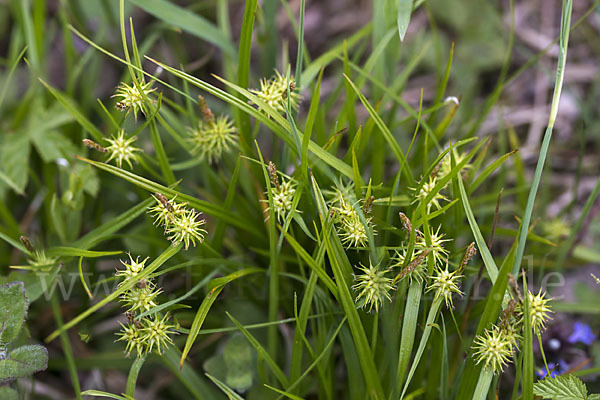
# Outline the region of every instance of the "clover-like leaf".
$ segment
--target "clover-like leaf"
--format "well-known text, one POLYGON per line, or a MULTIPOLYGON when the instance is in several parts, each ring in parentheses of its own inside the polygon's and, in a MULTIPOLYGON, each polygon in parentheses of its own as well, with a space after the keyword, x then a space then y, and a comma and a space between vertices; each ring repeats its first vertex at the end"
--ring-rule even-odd
POLYGON ((26 345, 17 348, 10 353, 8 358, 0 361, 0 381, 4 381, 29 376, 34 373, 46 369, 48 361, 48 353, 45 347, 38 345, 26 345))
POLYGON ((0 343, 10 343, 16 338, 23 325, 26 315, 28 307, 28 301, 25 292, 25 287, 23 282, 14 282, 4 285, 0 285, 0 343))
POLYGON ((553 378, 547 377, 540 381, 534 384, 534 395, 541 396, 545 399, 558 400, 588 400, 586 385, 583 382, 573 375, 569 374, 553 378))

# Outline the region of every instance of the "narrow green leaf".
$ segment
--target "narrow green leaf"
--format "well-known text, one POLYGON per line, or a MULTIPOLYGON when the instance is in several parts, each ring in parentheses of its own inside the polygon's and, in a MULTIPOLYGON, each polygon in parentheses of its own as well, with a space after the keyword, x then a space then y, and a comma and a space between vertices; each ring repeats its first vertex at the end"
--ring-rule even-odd
POLYGON ((83 114, 74 103, 73 100, 64 95, 40 78, 40 81, 50 92, 58 101, 75 119, 85 130, 89 132, 96 141, 101 142, 104 136, 100 130, 90 121, 83 114))
POLYGON ((235 226, 256 234, 259 234, 255 228, 247 224, 241 219, 222 207, 196 198, 182 193, 161 185, 135 174, 109 164, 98 162, 77 156, 77 158, 98 168, 111 173, 152 193, 158 192, 172 198, 176 196, 180 200, 187 201, 189 205, 201 212, 223 219, 235 226))
MULTIPOLYGON (((252 41, 254 23, 257 6, 257 0, 246 0, 244 7, 244 13, 241 28, 238 56, 239 54, 237 76, 237 82, 240 87, 244 88, 248 88, 249 84, 252 41)), ((250 116, 242 111, 238 109, 238 120, 240 128, 241 146, 246 154, 252 154, 252 134, 250 124, 250 116)))
POLYGON ((440 296, 434 299, 428 314, 427 319, 423 333, 409 372, 402 391, 400 398, 402 400, 418 366, 427 344, 433 326, 442 306, 444 298, 440 296))
POLYGON ((102 391, 96 390, 87 390, 83 392, 82 391, 82 395, 88 396, 92 396, 109 398, 117 400, 134 400, 130 397, 126 397, 113 394, 102 391))
POLYGON ((140 371, 145 361, 146 357, 145 355, 140 357, 138 356, 132 364, 128 376, 126 386, 126 395, 133 398, 135 395, 136 382, 140 371))
POLYGON ((255 273, 264 272, 264 270, 259 268, 247 268, 235 272, 224 277, 213 279, 210 283, 207 288, 209 292, 204 299, 197 312, 192 323, 180 360, 180 367, 183 366, 185 360, 194 342, 197 337, 205 319, 212 305, 227 283, 244 276, 255 273))
POLYGON ((182 8, 173 3, 166 0, 127 0, 134 4, 168 24, 176 26, 189 33, 201 39, 203 39, 221 48, 228 56, 235 57, 236 53, 233 45, 229 37, 215 25, 202 17, 188 10, 182 8))
POLYGON ((94 258, 115 255, 121 254, 123 251, 95 251, 85 250, 73 247, 62 247, 59 246, 55 247, 51 247, 46 251, 48 256, 59 257, 81 257, 94 258))
POLYGON ((272 357, 254 336, 238 321, 233 317, 230 313, 226 312, 227 315, 236 326, 240 330, 255 349, 257 352, 259 358, 264 359, 267 364, 270 368, 279 382, 282 386, 286 387, 288 386, 288 382, 287 378, 281 369, 272 357))
POLYGON ((469 203, 468 196, 467 196, 461 176, 455 177, 455 179, 458 184, 460 197, 463 206, 477 245, 489 276, 492 283, 495 283, 498 275, 498 269, 483 237, 481 233, 469 203))
POLYGON ((348 76, 344 75, 346 79, 350 84, 362 103, 369 113, 369 114, 373 119, 383 135, 386 141, 392 150, 401 166, 402 172, 406 177, 409 184, 414 186, 415 180, 410 169, 406 165, 406 158, 396 140, 386 125, 376 111, 365 97, 348 76))
POLYGON ((232 389, 224 383, 208 373, 205 373, 206 376, 226 394, 229 400, 245 400, 240 396, 232 389))
POLYGON ((397 7, 398 8, 397 15, 397 24, 399 36, 401 41, 403 41, 409 24, 413 6, 413 0, 397 0, 397 7))

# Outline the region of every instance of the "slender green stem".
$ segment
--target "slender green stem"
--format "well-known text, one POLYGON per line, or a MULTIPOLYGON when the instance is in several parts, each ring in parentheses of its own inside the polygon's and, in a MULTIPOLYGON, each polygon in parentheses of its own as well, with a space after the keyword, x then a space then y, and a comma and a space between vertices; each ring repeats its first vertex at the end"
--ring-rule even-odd
MULTIPOLYGON (((81 389, 77 373, 77 368, 68 336, 66 331, 62 330, 60 333, 60 339, 67 363, 74 391, 77 399, 82 400, 81 389)), ((58 329, 62 329, 63 325, 63 321, 59 302, 55 293, 51 298, 51 305, 54 316, 57 323, 58 329)))
POLYGON ((570 30, 570 25, 572 10, 572 0, 563 0, 559 54, 554 91, 549 121, 548 125, 546 129, 529 195, 519 234, 519 239, 515 261, 513 265, 513 275, 517 274, 520 268, 525 248, 526 241, 534 205, 537 192, 539 187, 544 166, 558 110, 558 107, 564 79, 564 72, 566 63, 568 42, 570 30))
POLYGON ((537 332, 537 334, 540 350, 543 359, 544 365, 546 369, 547 376, 550 376, 550 371, 546 360, 545 353, 543 347, 542 340, 540 332, 537 332))

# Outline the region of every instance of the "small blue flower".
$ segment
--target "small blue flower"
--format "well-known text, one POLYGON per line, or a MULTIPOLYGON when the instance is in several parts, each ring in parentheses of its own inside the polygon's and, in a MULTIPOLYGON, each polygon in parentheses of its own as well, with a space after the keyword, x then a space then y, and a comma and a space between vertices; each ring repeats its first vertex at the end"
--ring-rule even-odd
MULTIPOLYGON (((551 362, 548 363, 548 368, 550 371, 550 378, 554 378, 567 372, 569 368, 568 364, 560 359, 558 364, 551 362)), ((545 367, 536 370, 536 375, 541 379, 547 376, 547 372, 545 367)))
POLYGON ((575 322, 573 332, 568 338, 568 342, 573 344, 579 342, 581 342, 589 346, 596 339, 596 335, 594 335, 590 326, 584 323, 579 322, 575 322))
MULTIPOLYGON (((552 362, 551 362, 549 363, 548 364, 548 368, 550 371, 550 378, 554 378, 559 375, 559 374, 556 368, 556 364, 552 362)), ((547 368, 543 367, 536 370, 536 375, 541 379, 545 377, 546 377, 547 373, 546 369, 547 368)))

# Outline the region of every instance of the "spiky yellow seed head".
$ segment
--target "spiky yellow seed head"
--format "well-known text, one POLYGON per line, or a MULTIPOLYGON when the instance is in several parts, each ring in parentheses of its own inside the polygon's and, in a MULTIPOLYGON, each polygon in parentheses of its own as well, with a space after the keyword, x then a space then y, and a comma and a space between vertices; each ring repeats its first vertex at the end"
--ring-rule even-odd
MULTIPOLYGON (((366 246, 368 240, 367 229, 360 217, 354 206, 342 190, 336 189, 335 197, 332 202, 333 203, 332 210, 335 214, 335 220, 339 227, 338 232, 340 236, 342 243, 348 247, 362 247, 366 246)), ((372 228, 371 217, 365 217, 365 221, 374 234, 377 232, 372 228)), ((353 203, 358 205, 358 202, 353 203)))
POLYGON ((58 262, 58 258, 52 257, 47 256, 43 249, 37 249, 33 251, 32 257, 28 261, 29 265, 40 268, 44 267, 48 268, 54 266, 58 262))
POLYGON ((554 242, 559 242, 565 239, 569 236, 571 232, 571 227, 563 219, 559 218, 552 218, 548 220, 541 223, 541 227, 544 234, 548 239, 554 242))
POLYGON ((116 334, 120 337, 116 341, 126 341, 126 347, 125 351, 129 357, 132 352, 136 353, 138 357, 143 355, 145 352, 145 346, 143 342, 141 337, 140 330, 135 324, 131 324, 125 325, 121 324, 121 331, 116 334))
POLYGON ((530 310, 529 312, 530 316, 531 326, 534 331, 537 334, 545 330, 545 324, 547 320, 552 319, 549 315, 552 311, 548 304, 550 300, 545 298, 546 294, 541 288, 537 295, 533 295, 529 290, 528 292, 529 306, 530 310))
POLYGON ((427 245, 427 241, 425 235, 420 232, 416 232, 418 233, 415 244, 416 249, 421 251, 430 250, 435 260, 436 264, 443 264, 448 256, 449 251, 444 248, 446 242, 450 242, 450 239, 444 239, 445 235, 444 233, 440 233, 441 226, 438 226, 437 230, 434 233, 432 229, 430 232, 431 245, 427 245))
POLYGON ((122 260, 119 261, 126 267, 123 269, 118 269, 114 276, 120 277, 124 277, 125 280, 130 279, 137 278, 138 274, 142 272, 145 267, 145 263, 149 257, 140 262, 139 259, 139 255, 134 261, 130 253, 128 254, 130 262, 128 263, 122 260))
POLYGON ((280 112, 285 112, 286 108, 288 108, 288 88, 290 93, 289 102, 291 109, 297 109, 300 99, 300 95, 296 92, 295 81, 293 77, 288 79, 276 70, 274 76, 269 79, 263 78, 260 82, 260 89, 251 89, 250 92, 256 95, 258 99, 267 104, 277 111, 280 112))
POLYGON ((395 255, 392 259, 391 268, 403 268, 396 279, 399 280, 408 279, 410 284, 414 281, 421 282, 426 278, 425 258, 414 252, 413 253, 410 262, 404 267, 407 255, 407 251, 405 247, 402 251, 395 251, 395 255))
POLYGON ((124 130, 120 130, 116 136, 113 135, 110 139, 105 140, 111 144, 106 149, 109 154, 109 157, 106 161, 107 163, 114 159, 115 159, 118 167, 121 168, 124 160, 128 164, 130 168, 133 168, 131 161, 137 161, 137 155, 134 153, 142 151, 131 144, 136 141, 136 136, 127 138, 124 130))
POLYGON ((514 351, 514 347, 516 339, 505 331, 500 329, 495 325, 490 329, 486 329, 483 334, 475 338, 473 348, 475 351, 473 354, 477 364, 483 363, 483 367, 492 371, 494 375, 502 372, 503 368, 510 362, 514 351))
POLYGON ((192 146, 191 150, 192 154, 198 155, 202 161, 206 160, 210 163, 219 161, 223 153, 229 151, 230 147, 235 145, 237 141, 236 129, 232 121, 226 116, 220 116, 215 119, 206 121, 199 121, 197 128, 189 130, 190 137, 189 140, 192 146))
POLYGON ((204 235, 208 232, 201 227, 205 224, 205 220, 200 218, 200 213, 198 213, 194 210, 187 210, 186 208, 185 212, 175 215, 171 223, 167 225, 166 230, 167 237, 174 245, 183 242, 186 250, 189 248, 190 242, 195 248, 197 240, 201 244, 204 240, 204 235))
POLYGON ((159 354, 161 354, 166 346, 174 343, 170 336, 175 333, 175 326, 168 323, 169 317, 168 313, 161 319, 156 313, 153 317, 147 318, 143 318, 141 323, 142 327, 140 331, 142 341, 146 347, 146 351, 150 352, 154 350, 159 354))
POLYGON ((295 186, 292 180, 282 179, 282 182, 276 186, 271 186, 273 207, 279 221, 283 221, 292 208, 293 200, 295 192, 295 186))
POLYGON ((361 265, 357 268, 363 273, 354 276, 355 283, 352 287, 354 291, 358 293, 355 302, 365 309, 369 312, 373 311, 378 312, 380 307, 385 299, 391 302, 391 297, 390 292, 393 290, 392 279, 385 276, 390 269, 381 269, 377 266, 370 265, 368 268, 361 265))
POLYGON ((167 200, 164 196, 160 195, 162 199, 153 196, 157 203, 153 206, 148 208, 148 212, 155 219, 154 224, 160 226, 165 226, 169 224, 175 217, 185 213, 187 203, 181 203, 175 202, 176 195, 172 200, 167 200))
MULTIPOLYGON (((425 201, 435 187, 437 183, 437 178, 430 176, 420 187, 408 188, 415 192, 414 199, 411 203, 416 203, 421 201, 425 201)), ((428 202, 426 206, 428 212, 430 212, 432 205, 438 210, 442 208, 440 201, 449 201, 448 198, 443 195, 439 191, 432 196, 432 197, 428 202)))
POLYGON ((157 305, 156 301, 157 296, 162 293, 162 289, 155 289, 153 284, 146 283, 144 287, 134 287, 123 294, 121 298, 124 304, 130 312, 144 312, 149 310, 157 305))
POLYGON ((460 279, 463 275, 459 275, 457 271, 450 272, 448 269, 448 264, 446 264, 445 268, 437 267, 434 274, 431 278, 431 284, 427 287, 427 291, 435 291, 435 298, 443 298, 447 307, 449 308, 453 308, 453 301, 452 296, 454 293, 460 296, 463 294, 459 287, 460 279))
MULTIPOLYGON (((450 173, 452 168, 451 165, 451 156, 449 151, 442 160, 438 175, 441 178, 446 176, 450 173)), ((462 162, 466 159, 468 155, 464 153, 459 153, 454 148, 453 152, 454 154, 455 166, 462 162)), ((462 169, 463 170, 468 169, 472 167, 468 162, 462 169)))
POLYGON ((135 84, 131 85, 121 82, 115 93, 112 97, 122 98, 116 104, 117 109, 121 111, 133 111, 136 120, 138 111, 145 113, 143 106, 144 98, 148 98, 149 94, 157 89, 152 87, 153 82, 151 81, 146 83, 140 82, 140 86, 141 92, 135 84))

